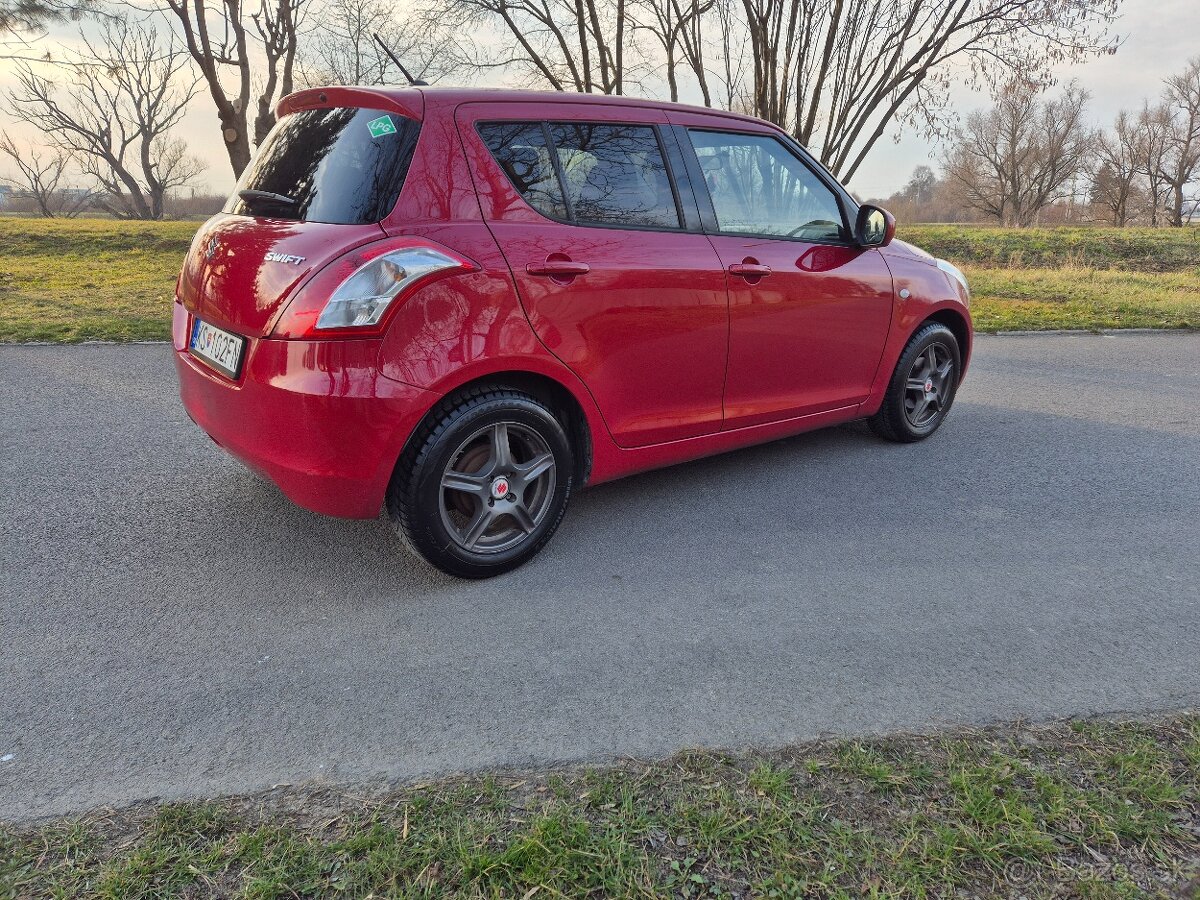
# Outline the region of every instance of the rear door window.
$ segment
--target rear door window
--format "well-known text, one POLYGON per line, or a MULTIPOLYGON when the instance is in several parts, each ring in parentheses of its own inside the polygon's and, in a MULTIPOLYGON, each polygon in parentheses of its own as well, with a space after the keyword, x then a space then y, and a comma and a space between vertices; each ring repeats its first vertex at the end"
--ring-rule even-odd
POLYGON ((509 180, 531 206, 548 217, 590 225, 671 229, 681 228, 680 212, 655 128, 651 126, 581 122, 521 123, 480 123, 478 131, 509 180))
POLYGON ((224 211, 235 214, 339 224, 367 224, 381 221, 394 208, 410 165, 419 130, 419 123, 398 114, 375 109, 339 107, 299 111, 278 120, 240 180, 224 211), (254 196, 239 196, 241 191, 257 192, 254 196))
POLYGON ((568 201, 576 221, 589 224, 622 225, 661 228, 680 228, 680 217, 663 157, 654 129, 650 126, 595 124, 566 122, 550 124, 550 134, 559 158, 568 201))

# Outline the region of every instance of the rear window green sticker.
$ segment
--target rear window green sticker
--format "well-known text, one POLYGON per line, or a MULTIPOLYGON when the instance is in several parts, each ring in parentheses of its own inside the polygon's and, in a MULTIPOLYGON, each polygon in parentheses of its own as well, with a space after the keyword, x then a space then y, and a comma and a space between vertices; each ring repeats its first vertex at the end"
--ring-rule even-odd
POLYGON ((397 129, 390 115, 384 115, 367 122, 370 133, 373 138, 378 138, 387 135, 396 133, 397 129))

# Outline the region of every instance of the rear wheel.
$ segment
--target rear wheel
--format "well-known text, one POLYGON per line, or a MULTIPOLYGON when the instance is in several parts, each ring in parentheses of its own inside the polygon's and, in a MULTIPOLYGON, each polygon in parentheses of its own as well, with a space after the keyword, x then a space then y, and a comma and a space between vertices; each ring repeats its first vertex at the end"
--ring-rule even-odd
POLYGON ((409 545, 430 563, 452 575, 471 578, 489 577, 514 569, 532 557, 549 541, 562 519, 573 487, 574 459, 565 430, 551 409, 527 394, 503 389, 476 391, 443 404, 427 419, 402 459, 389 488, 387 502, 390 518, 409 545))
POLYGON ((881 408, 868 422, 874 432, 885 439, 901 442, 911 442, 924 439, 934 433, 948 414, 956 394, 961 368, 961 357, 957 340, 949 328, 933 321, 915 333, 902 353, 893 374, 881 408))

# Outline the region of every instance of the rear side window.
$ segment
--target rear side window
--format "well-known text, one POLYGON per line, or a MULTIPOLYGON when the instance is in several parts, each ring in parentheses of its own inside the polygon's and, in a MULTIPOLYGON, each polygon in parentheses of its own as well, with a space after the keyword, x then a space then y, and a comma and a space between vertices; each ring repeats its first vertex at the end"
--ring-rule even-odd
POLYGON ((395 113, 363 108, 339 107, 299 111, 280 119, 260 147, 250 166, 246 169, 224 211, 230 213, 339 224, 363 224, 379 222, 394 208, 410 165, 420 124, 395 113), (243 200, 240 191, 253 191, 259 194, 243 200))
POLYGON ((506 175, 529 204, 548 217, 592 225, 677 229, 682 226, 679 211, 655 129, 649 126, 571 122, 527 123, 483 123, 478 126, 479 133, 506 175), (553 156, 546 146, 548 132, 553 156))
POLYGON ((568 218, 561 187, 555 172, 553 159, 545 141, 545 133, 541 123, 487 123, 479 126, 479 133, 503 171, 523 198, 537 211, 551 218, 564 219, 568 218))

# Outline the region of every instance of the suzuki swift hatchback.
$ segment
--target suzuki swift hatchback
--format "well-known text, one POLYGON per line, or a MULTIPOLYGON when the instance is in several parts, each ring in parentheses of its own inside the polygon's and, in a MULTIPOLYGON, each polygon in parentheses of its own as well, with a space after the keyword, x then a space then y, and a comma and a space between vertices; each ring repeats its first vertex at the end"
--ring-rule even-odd
POLYGON ((893 238, 894 220, 879 208, 860 205, 788 135, 768 123, 730 113, 622 98, 495 91, 335 88, 294 93, 279 104, 279 120, 224 209, 197 232, 178 282, 172 334, 183 401, 191 417, 222 447, 273 481, 302 507, 341 517, 375 517, 384 505, 402 537, 432 564, 458 576, 484 577, 515 568, 548 543, 578 486, 865 417, 879 435, 899 442, 926 438, 943 423, 966 368, 972 337, 967 285, 957 269, 893 238))

